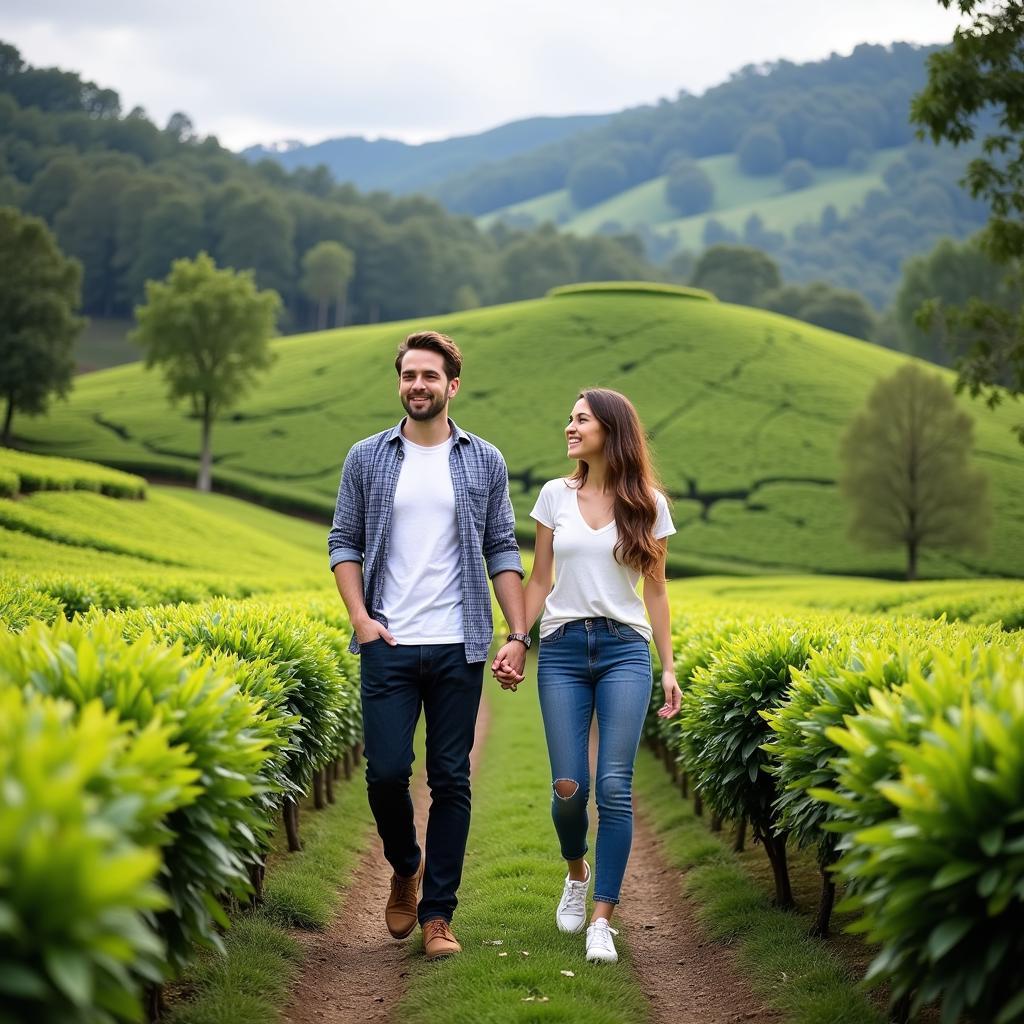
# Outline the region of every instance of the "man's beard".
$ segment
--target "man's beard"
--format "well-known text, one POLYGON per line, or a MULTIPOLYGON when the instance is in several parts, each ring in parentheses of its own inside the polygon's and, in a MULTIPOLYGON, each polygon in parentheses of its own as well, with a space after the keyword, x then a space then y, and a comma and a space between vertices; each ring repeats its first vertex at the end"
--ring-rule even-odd
POLYGON ((446 407, 447 401, 445 396, 432 398, 429 406, 416 410, 411 406, 411 401, 402 396, 402 403, 410 419, 417 421, 425 421, 430 420, 438 416, 446 407))

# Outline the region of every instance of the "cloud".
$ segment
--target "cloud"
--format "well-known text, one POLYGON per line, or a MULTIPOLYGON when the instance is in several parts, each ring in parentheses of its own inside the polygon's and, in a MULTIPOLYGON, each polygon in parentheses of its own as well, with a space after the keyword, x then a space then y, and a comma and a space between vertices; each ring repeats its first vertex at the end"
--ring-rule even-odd
POLYGON ((202 132, 216 134, 231 147, 288 137, 312 141, 345 134, 383 135, 417 141, 480 130, 531 115, 610 111, 674 96, 681 88, 701 92, 744 65, 782 58, 803 61, 848 51, 859 42, 933 42, 949 39, 958 18, 931 0, 876 0, 823 4, 818 0, 737 1, 730 5, 654 0, 597 4, 574 0, 557 3, 437 0, 428 5, 407 0, 353 0, 341 4, 314 0, 231 2, 180 0, 174 4, 103 2, 89 5, 51 0, 7 0, 0 15, 0 37, 16 44, 31 63, 70 68, 119 92, 126 107, 140 104, 161 123, 176 109, 188 112, 202 132))

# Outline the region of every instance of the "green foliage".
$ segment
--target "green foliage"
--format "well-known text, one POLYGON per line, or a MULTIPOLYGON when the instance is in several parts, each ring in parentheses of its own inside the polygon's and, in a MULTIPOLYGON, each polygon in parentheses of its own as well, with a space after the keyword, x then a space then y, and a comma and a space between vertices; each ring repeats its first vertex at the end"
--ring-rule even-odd
POLYGON ((955 1021, 962 1015, 1010 1024, 1024 1015, 1019 986, 1019 968, 1024 949, 1020 925, 1024 874, 1024 768, 1020 738, 1024 722, 1024 665, 1018 652, 997 648, 972 649, 966 645, 950 653, 933 651, 930 669, 916 673, 894 693, 872 692, 870 705, 830 734, 846 753, 839 763, 838 791, 829 797, 840 806, 846 851, 838 869, 853 892, 844 905, 860 915, 854 928, 882 946, 868 976, 890 980, 894 998, 911 994, 913 1008, 941 999, 944 1021, 955 1021))
POLYGON ((748 247, 729 245, 715 245, 704 252, 697 263, 691 283, 695 286, 709 290, 723 301, 756 306, 764 293, 781 286, 781 278, 777 265, 764 253, 748 247))
POLYGON ((220 949, 219 928, 228 922, 216 898, 226 892, 242 897, 249 892, 248 866, 254 862, 272 824, 262 811, 260 798, 273 787, 264 770, 275 749, 285 742, 260 702, 240 692, 231 678, 182 655, 181 648, 167 648, 155 643, 150 633, 131 643, 124 641, 116 621, 59 622, 54 625, 31 624, 20 634, 0 634, 0 686, 29 687, 38 693, 64 698, 81 708, 97 701, 143 733, 147 728, 166 724, 168 742, 184 748, 199 776, 196 800, 173 811, 164 827, 170 835, 164 848, 159 882, 167 894, 169 910, 158 915, 159 930, 167 943, 169 962, 178 969, 191 955, 193 942, 220 949))
POLYGON ((304 254, 302 259, 303 275, 301 286, 304 291, 318 306, 317 328, 322 331, 327 325, 327 307, 333 301, 337 302, 334 327, 341 326, 344 320, 345 296, 354 271, 354 257, 351 251, 337 242, 328 240, 319 243, 304 254))
POLYGON ((808 161, 801 159, 787 161, 782 170, 782 178, 784 186, 787 191, 798 191, 811 186, 815 179, 813 167, 808 161))
POLYGON ((38 590, 28 584, 0 576, 0 622, 9 629, 15 631, 22 629, 31 619, 38 619, 50 623, 60 616, 63 610, 61 603, 54 597, 38 590))
POLYGON ((77 710, 71 703, 35 692, 23 677, 8 675, 17 660, 11 646, 19 641, 0 632, 0 772, 0 922, 5 940, 0 945, 0 990, 4 1020, 36 1020, 48 1024, 98 1024, 141 1019, 140 986, 164 978, 164 945, 153 928, 153 914, 170 906, 169 897, 155 884, 161 861, 158 845, 173 841, 165 820, 197 798, 196 773, 187 748, 174 744, 169 726, 156 719, 135 733, 97 700, 85 700, 77 710))
POLYGON ((772 126, 755 126, 748 129, 741 138, 736 151, 739 164, 744 172, 751 175, 774 175, 782 168, 786 155, 784 143, 777 130, 772 126))
POLYGON ((769 758, 762 747, 768 738, 768 727, 762 714, 782 701, 790 684, 791 669, 805 664, 813 647, 825 643, 831 635, 826 628, 798 630, 793 623, 782 623, 728 638, 712 656, 706 667, 697 667, 685 692, 679 725, 685 760, 694 772, 694 781, 708 802, 724 817, 737 818, 745 814, 759 835, 766 836, 775 830, 775 782, 765 769, 769 758))
POLYGON ((862 297, 854 292, 838 289, 824 282, 813 282, 807 285, 786 285, 763 294, 758 302, 762 307, 791 316, 830 330, 867 340, 872 336, 877 321, 872 309, 862 297))
POLYGON ((143 498, 146 494, 146 482, 143 478, 84 461, 48 456, 39 456, 6 448, 0 448, 0 469, 14 477, 16 485, 11 493, 28 493, 34 491, 63 490, 91 491, 119 498, 143 498))
POLYGON ((580 208, 586 208, 622 190, 627 180, 626 170, 619 161, 604 156, 595 156, 582 161, 571 169, 566 180, 566 185, 575 204, 580 208))
POLYGON ((146 368, 159 367, 164 375, 171 401, 187 399, 203 430, 198 488, 209 491, 211 458, 210 435, 213 421, 237 403, 251 387, 259 373, 271 365, 273 357, 268 344, 281 305, 278 295, 271 291, 258 292, 251 271, 220 270, 208 255, 201 252, 194 262, 185 259, 176 261, 166 282, 147 282, 147 303, 136 310, 138 325, 133 337, 146 351, 146 368))
MULTIPOLYGON (((944 310, 945 327, 960 341, 959 386, 968 388, 972 395, 984 393, 993 405, 1002 399, 1002 386, 1015 395, 1024 393, 1024 320, 1018 312, 1021 276, 1018 264, 1024 253, 1024 229, 1020 221, 1024 205, 1024 107, 1020 87, 1019 53, 1024 30, 1024 6, 1017 0, 1008 0, 991 8, 974 0, 961 0, 957 6, 970 23, 956 27, 951 46, 928 57, 928 85, 914 98, 910 116, 936 143, 946 140, 960 146, 974 139, 980 124, 990 131, 982 143, 982 153, 970 162, 963 183, 973 197, 983 200, 991 214, 982 238, 982 249, 996 261, 1011 270, 1015 311, 1009 312, 998 298, 974 296, 965 305, 944 310)), ((1024 425, 1017 426, 1018 435, 1024 443, 1024 425)), ((939 0, 947 9, 953 0, 939 0)), ((937 319, 933 308, 929 319, 937 319)))
POLYGON ((6 403, 0 443, 10 444, 12 419, 16 410, 35 416, 45 412, 53 396, 63 397, 69 392, 74 365, 71 347, 84 322, 73 314, 79 303, 80 266, 63 255, 43 220, 20 215, 16 210, 0 206, 0 390, 0 395, 6 403))
POLYGON ((715 197, 714 183, 704 170, 694 161, 680 160, 674 162, 670 168, 665 180, 665 198, 677 213, 682 216, 689 216, 701 213, 712 208, 715 197))
POLYGON ((909 362, 889 378, 878 382, 869 397, 866 409, 851 420, 840 446, 844 467, 840 485, 851 506, 850 535, 864 543, 888 546, 904 545, 907 552, 907 579, 916 578, 918 551, 924 547, 979 547, 984 543, 991 515, 985 474, 968 464, 973 442, 971 417, 957 409, 951 391, 941 379, 909 362))

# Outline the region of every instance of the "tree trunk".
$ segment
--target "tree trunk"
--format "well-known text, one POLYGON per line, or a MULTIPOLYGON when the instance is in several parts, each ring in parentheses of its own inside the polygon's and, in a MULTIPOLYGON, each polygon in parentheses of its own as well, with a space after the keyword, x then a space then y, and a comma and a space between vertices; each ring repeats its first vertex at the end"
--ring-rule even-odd
POLYGON ((335 804, 334 780, 335 775, 333 762, 325 768, 324 773, 325 794, 327 802, 330 804, 335 804))
POLYGON ((325 769, 319 769, 313 772, 312 784, 314 805, 317 810, 323 810, 325 806, 325 798, 324 794, 325 782, 325 769))
POLYGON ((688 775, 686 771, 680 771, 679 776, 679 786, 681 795, 684 799, 688 797, 689 794, 688 775))
POLYGON ((722 819, 720 815, 716 813, 712 813, 710 821, 710 830, 713 832, 720 832, 722 829, 722 819))
POLYGON ((298 806, 293 797, 287 797, 283 804, 283 819, 285 827, 289 852, 299 852, 302 848, 298 832, 298 806))
POLYGON ((321 295, 318 301, 317 329, 321 331, 327 328, 327 317, 328 301, 326 295, 321 295))
POLYGON ((154 984, 150 984, 146 986, 144 997, 145 1006, 144 1009, 147 1021, 152 1022, 160 1021, 163 1012, 166 1007, 162 985, 154 984))
POLYGON ((822 886, 817 918, 809 933, 812 937, 828 938, 830 933, 830 920, 834 903, 836 886, 829 871, 825 867, 821 868, 822 886))
POLYGON ((918 542, 915 538, 907 542, 907 558, 906 581, 913 581, 917 579, 918 542))
POLYGON ((742 815, 737 823, 733 848, 734 852, 740 853, 744 852, 745 846, 746 831, 747 825, 746 815, 742 815))
POLYGON ((9 448, 11 440, 11 429, 15 408, 14 397, 8 394, 7 401, 7 406, 4 420, 1 444, 9 448))
POLYGON ((794 905, 788 872, 786 849, 786 838, 768 834, 760 837, 772 867, 775 885, 775 905, 782 909, 791 909, 794 905))
POLYGON ((703 816, 703 802, 702 795, 699 790, 695 788, 694 791, 694 814, 697 816, 703 816))
POLYGON ((354 748, 352 750, 346 749, 344 752, 342 761, 345 780, 351 780, 353 769, 353 763, 355 759, 354 748))
POLYGON ((250 898, 250 906, 256 907, 262 904, 264 900, 264 891, 263 886, 266 864, 264 858, 258 863, 250 864, 248 870, 250 881, 253 887, 253 892, 250 898))
POLYGON ((212 472, 212 450, 211 445, 212 417, 207 403, 204 409, 201 430, 201 452, 199 473, 197 483, 197 490, 204 492, 211 492, 212 472))
POLYGON ((347 302, 345 293, 340 293, 337 298, 335 308, 335 319, 334 324, 335 328, 344 327, 347 313, 347 302))

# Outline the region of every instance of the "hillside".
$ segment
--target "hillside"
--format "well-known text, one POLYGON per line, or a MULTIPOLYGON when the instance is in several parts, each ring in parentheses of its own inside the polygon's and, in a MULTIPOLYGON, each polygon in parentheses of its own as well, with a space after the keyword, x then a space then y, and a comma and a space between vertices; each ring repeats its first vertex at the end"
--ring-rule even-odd
POLYGON ((134 604, 197 599, 216 594, 238 597, 261 591, 332 586, 326 566, 325 530, 318 526, 220 494, 199 494, 186 488, 145 486, 144 481, 83 462, 29 455, 0 448, 0 483, 19 476, 21 484, 0 489, 0 578, 30 579, 71 606, 134 604))
MULTIPOLYGON (((693 299, 614 291, 550 298, 438 317, 429 324, 456 337, 466 356, 463 387, 452 408, 458 423, 499 445, 509 464, 518 522, 528 537, 531 502, 544 480, 566 472, 561 430, 578 388, 592 383, 618 387, 635 399, 651 436, 680 530, 671 547, 677 572, 689 569, 753 572, 792 570, 884 574, 899 572, 902 553, 866 554, 844 539, 844 510, 836 485, 838 436, 878 376, 892 372, 903 360, 891 352, 764 311, 693 299)), ((280 339, 274 343, 279 358, 263 386, 214 430, 215 477, 221 485, 330 518, 343 456, 354 440, 394 424, 401 411, 395 395, 393 352, 406 331, 426 324, 409 321, 280 339)), ((20 444, 159 474, 194 474, 198 428, 182 411, 167 411, 160 380, 135 364, 80 377, 68 404, 58 404, 47 419, 15 421, 20 444)), ((993 411, 962 396, 976 423, 977 459, 989 475, 996 516, 988 554, 977 556, 925 555, 924 575, 1024 574, 1024 452, 1009 432, 1020 411, 1005 407, 993 411)))
POLYGON ((820 171, 814 184, 796 191, 786 190, 781 173, 754 176, 743 173, 734 154, 709 157, 695 161, 715 184, 714 202, 707 212, 682 218, 665 197, 666 174, 658 176, 587 208, 579 208, 565 188, 480 216, 477 222, 486 227, 500 219, 521 226, 551 220, 565 230, 581 234, 648 227, 664 237, 670 247, 698 251, 703 248, 706 223, 713 219, 740 236, 751 213, 760 216, 765 229, 790 235, 798 224, 818 221, 825 207, 832 205, 840 216, 845 216, 875 188, 884 188, 883 169, 906 154, 906 147, 898 147, 874 152, 861 169, 835 168, 820 171))
POLYGON ((240 154, 253 163, 269 158, 290 171, 325 164, 338 182, 349 183, 362 190, 387 190, 399 194, 423 191, 449 177, 471 171, 476 165, 510 158, 544 145, 559 142, 572 134, 604 124, 611 115, 577 115, 562 117, 534 117, 513 122, 482 132, 419 144, 409 144, 393 139, 370 140, 360 137, 333 138, 314 144, 288 143, 283 146, 251 146, 240 154))

